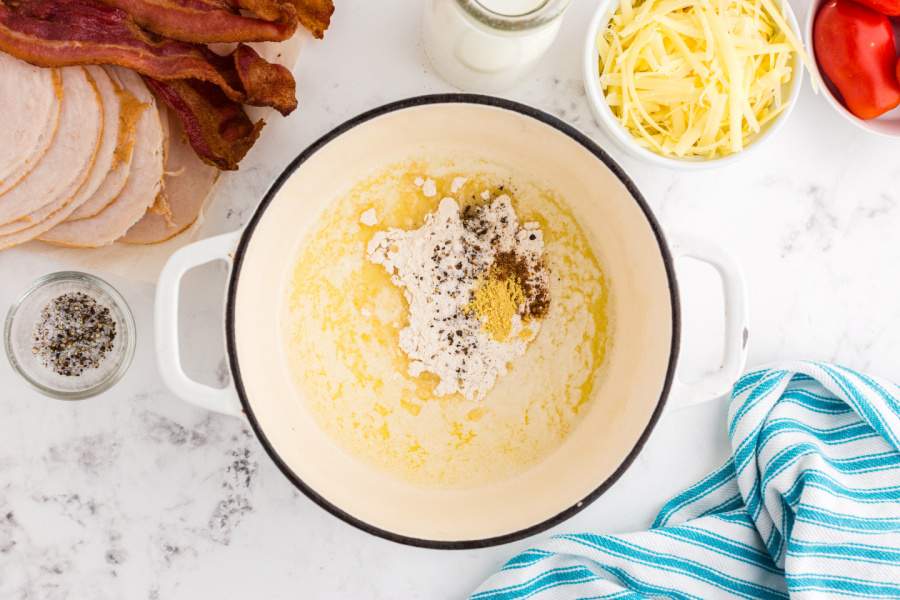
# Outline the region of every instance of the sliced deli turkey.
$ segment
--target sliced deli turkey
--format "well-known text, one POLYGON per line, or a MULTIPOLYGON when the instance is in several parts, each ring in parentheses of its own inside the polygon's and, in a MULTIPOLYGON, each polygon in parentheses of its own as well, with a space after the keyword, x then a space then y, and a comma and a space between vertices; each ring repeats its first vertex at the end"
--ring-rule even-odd
POLYGON ((62 96, 61 76, 58 70, 36 68, 11 56, 0 53, 0 72, 3 76, 3 82, 0 86, 0 108, 4 117, 4 143, 0 144, 0 193, 8 191, 26 176, 47 151, 56 133, 59 122, 62 96))
POLYGON ((163 191, 155 204, 139 222, 134 225, 120 241, 129 244, 149 244, 160 243, 173 237, 191 226, 198 218, 219 174, 217 169, 203 162, 192 149, 185 136, 178 120, 168 114, 170 132, 166 163, 164 185, 163 191))
POLYGON ((96 86, 84 68, 75 67, 62 70, 63 98, 60 122, 56 136, 48 151, 28 176, 10 190, 0 195, 0 224, 7 225, 24 219, 29 226, 23 229, 16 222, 12 227, 13 231, 0 236, 0 247, 7 247, 32 238, 38 233, 32 228, 41 226, 44 222, 32 220, 37 216, 48 217, 40 209, 50 204, 71 202, 88 179, 100 145, 103 126, 102 106, 96 86))
POLYGON ((102 126, 100 142, 87 178, 80 186, 76 194, 67 196, 61 196, 19 220, 0 226, 0 235, 11 233, 45 223, 48 219, 55 218, 54 224, 60 222, 93 197, 109 173, 114 157, 117 136, 115 124, 118 120, 119 104, 112 81, 101 67, 89 66, 85 68, 100 97, 102 113, 102 126))
POLYGON ((97 247, 110 244, 125 234, 130 227, 139 220, 154 202, 161 189, 163 174, 163 130, 154 98, 138 76, 130 72, 123 72, 122 80, 126 87, 140 102, 148 105, 148 109, 142 112, 136 127, 132 160, 128 177, 122 190, 110 204, 93 217, 62 223, 40 236, 41 240, 60 245, 75 247, 97 247))
MULTIPOLYGON (((123 188, 129 174, 135 139, 136 124, 142 112, 148 109, 148 105, 139 101, 125 86, 122 80, 124 68, 104 67, 114 89, 114 102, 109 102, 115 106, 115 120, 112 121, 116 137, 115 148, 111 166, 102 183, 86 202, 76 208, 67 220, 73 220, 95 216, 115 199, 123 188)), ((105 109, 108 102, 104 102, 105 109)))

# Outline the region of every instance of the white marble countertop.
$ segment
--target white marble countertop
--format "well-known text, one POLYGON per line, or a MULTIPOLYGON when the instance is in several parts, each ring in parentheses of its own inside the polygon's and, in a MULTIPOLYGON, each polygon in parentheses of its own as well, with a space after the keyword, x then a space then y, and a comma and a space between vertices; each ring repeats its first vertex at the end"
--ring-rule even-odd
MULTIPOLYGON (((238 420, 204 412, 175 399, 161 384, 152 351, 152 285, 119 277, 109 277, 133 306, 140 332, 136 359, 125 379, 106 395, 80 403, 53 402, 32 391, 0 360, 0 598, 42 599, 359 598, 460 598, 529 541, 478 551, 432 551, 401 546, 367 535, 332 517, 296 491, 271 463, 247 427, 238 420)), ((731 167, 696 173, 677 173, 648 167, 624 157, 594 125, 585 102, 580 76, 580 51, 593 1, 575 0, 557 42, 532 77, 506 95, 561 117, 603 145, 634 179, 666 227, 699 232, 726 247, 742 262, 750 287, 751 365, 788 358, 815 358, 838 362, 900 380, 900 241, 900 166, 897 143, 869 136, 839 118, 807 85, 788 124, 766 148, 731 167)), ((341 0, 326 42, 305 45, 297 69, 301 108, 288 119, 273 119, 238 174, 229 177, 209 211, 201 235, 237 229, 248 217, 270 181, 307 144, 347 118, 389 100, 451 89, 430 72, 418 38, 419 4, 406 0, 341 0)), ((724 430, 725 400, 665 415, 637 462, 602 498, 557 529, 610 532, 645 528, 663 501, 723 461, 729 452, 724 430)), ((721 348, 720 297, 714 277, 703 267, 679 264, 685 294, 685 354, 688 371, 699 373, 713 365, 721 348)), ((222 267, 208 267, 189 280, 191 326, 184 339, 193 371, 208 379, 225 378, 220 324, 222 267)), ((39 274, 80 265, 77 257, 59 261, 30 249, 0 255, 0 310, 4 310, 39 274)))

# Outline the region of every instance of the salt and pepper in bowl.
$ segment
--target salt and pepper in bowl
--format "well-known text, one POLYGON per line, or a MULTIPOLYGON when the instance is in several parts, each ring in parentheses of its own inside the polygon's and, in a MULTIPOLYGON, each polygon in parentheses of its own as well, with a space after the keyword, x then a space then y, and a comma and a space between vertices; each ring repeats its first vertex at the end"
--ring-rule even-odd
POLYGON ((94 396, 108 389, 121 379, 131 364, 135 348, 135 325, 132 313, 123 297, 108 283, 90 274, 77 272, 59 272, 47 275, 37 280, 8 311, 4 331, 5 351, 12 368, 34 388, 50 397, 67 400, 78 400, 94 396))

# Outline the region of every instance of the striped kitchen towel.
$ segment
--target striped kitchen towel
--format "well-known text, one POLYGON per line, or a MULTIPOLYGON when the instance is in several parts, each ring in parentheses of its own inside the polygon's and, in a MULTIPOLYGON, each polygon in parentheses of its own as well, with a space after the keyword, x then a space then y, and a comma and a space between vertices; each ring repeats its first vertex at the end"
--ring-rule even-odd
POLYGON ((900 598, 900 387, 848 369, 824 363, 800 362, 749 372, 734 386, 728 426, 734 454, 727 464, 665 504, 650 531, 625 535, 561 534, 513 558, 472 596, 475 600, 602 598, 900 598))

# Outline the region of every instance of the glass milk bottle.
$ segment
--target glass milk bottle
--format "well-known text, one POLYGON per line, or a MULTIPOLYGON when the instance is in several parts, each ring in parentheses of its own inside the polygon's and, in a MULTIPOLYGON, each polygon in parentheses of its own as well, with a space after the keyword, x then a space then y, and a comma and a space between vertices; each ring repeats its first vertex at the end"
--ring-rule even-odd
POLYGON ((490 92, 502 91, 512 86, 539 60, 556 38, 565 10, 571 0, 426 0, 422 32, 425 50, 436 72, 449 83, 465 91, 490 92))

